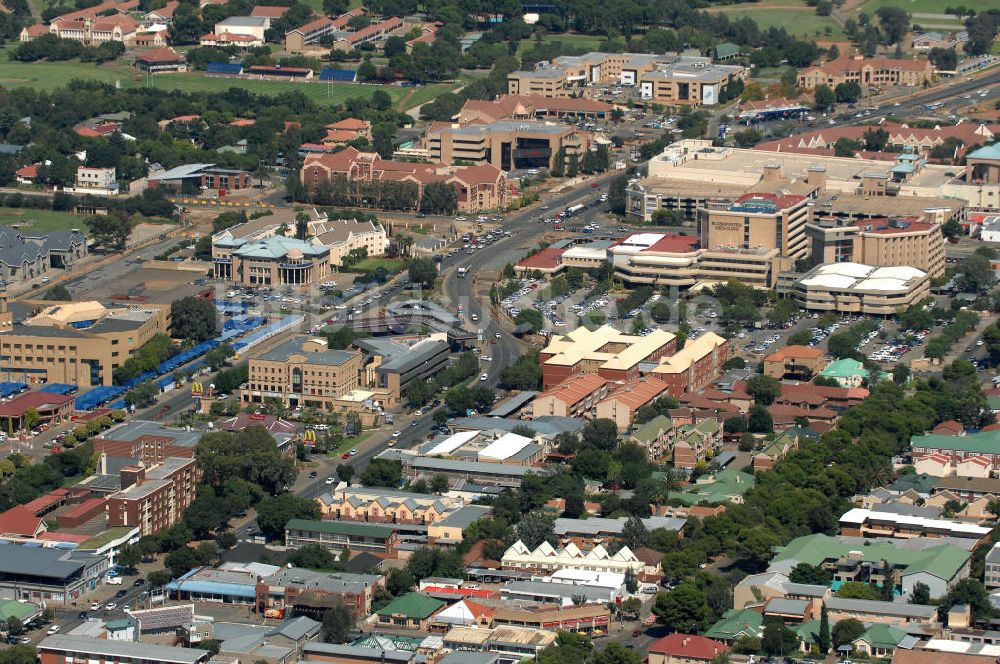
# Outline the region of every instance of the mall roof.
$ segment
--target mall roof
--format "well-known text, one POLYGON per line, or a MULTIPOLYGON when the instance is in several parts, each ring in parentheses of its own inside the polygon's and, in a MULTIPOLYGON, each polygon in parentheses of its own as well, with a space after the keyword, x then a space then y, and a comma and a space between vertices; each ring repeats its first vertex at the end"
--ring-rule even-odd
POLYGON ((512 433, 507 433, 499 438, 478 453, 481 460, 484 457, 501 461, 509 458, 521 451, 526 446, 532 443, 532 438, 512 433))
POLYGON ((303 352, 302 347, 303 343, 309 339, 306 337, 295 337, 287 341, 255 358, 257 360, 283 362, 293 355, 303 355, 306 359, 305 364, 313 364, 331 366, 340 366, 357 357, 358 353, 354 352, 338 350, 328 350, 312 352, 303 352))
POLYGON ((825 264, 818 266, 799 279, 800 284, 823 288, 886 291, 909 290, 912 286, 912 280, 926 278, 926 273, 919 269, 907 266, 877 267, 851 262, 825 264))
POLYGON ((424 456, 446 455, 450 454, 460 447, 470 442, 480 435, 482 431, 476 430, 458 432, 440 441, 431 448, 424 452, 424 456))
POLYGON ((123 661, 138 659, 161 662, 169 664, 194 664, 208 659, 209 655, 208 651, 201 649, 175 647, 146 643, 81 637, 64 634, 56 634, 47 637, 40 642, 37 649, 42 653, 66 651, 78 655, 89 655, 91 659, 98 659, 103 655, 123 661))

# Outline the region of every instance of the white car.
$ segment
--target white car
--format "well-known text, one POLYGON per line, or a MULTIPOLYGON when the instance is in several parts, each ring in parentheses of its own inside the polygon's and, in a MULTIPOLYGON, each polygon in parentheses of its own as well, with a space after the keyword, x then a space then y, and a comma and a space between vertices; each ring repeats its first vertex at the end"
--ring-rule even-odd
POLYGON ((479 359, 481 359, 481 361, 490 361, 493 359, 489 356, 483 356, 479 359))
POLYGON ((394 439, 399 437, 400 435, 401 437, 401 431, 397 430, 392 434, 392 438, 394 439))
POLYGON ((59 632, 61 628, 59 625, 51 625, 47 631, 47 635, 51 636, 59 632))
POLYGON ((480 381, 482 382, 486 382, 488 379, 488 374, 484 373, 482 373, 480 377, 480 381))
POLYGON ((347 308, 347 306, 342 304, 340 304, 333 307, 337 310, 346 310, 347 308))
POLYGON ((335 482, 335 478, 331 476, 327 478, 326 477, 325 484, 327 485, 331 485, 335 482))
POLYGON ((114 610, 117 606, 118 605, 114 602, 108 602, 105 606, 105 610, 110 611, 114 610))
POLYGON ((502 333, 496 332, 494 336, 495 336, 496 339, 501 339, 502 335, 500 334, 502 333))
POLYGON ((90 605, 90 610, 93 611, 99 611, 101 607, 100 608, 100 604, 96 602, 92 602, 90 605))

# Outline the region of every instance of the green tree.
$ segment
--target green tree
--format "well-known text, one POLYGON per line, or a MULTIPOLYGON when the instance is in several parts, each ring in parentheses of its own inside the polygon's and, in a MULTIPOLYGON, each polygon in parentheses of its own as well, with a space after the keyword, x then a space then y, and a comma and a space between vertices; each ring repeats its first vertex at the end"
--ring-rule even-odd
POLYGON ((824 602, 821 609, 820 625, 817 645, 818 645, 821 655, 828 653, 831 645, 831 634, 829 620, 828 610, 824 602))
POLYGON ((6 621, 7 633, 12 636, 20 636, 24 631, 23 622, 16 616, 9 616, 6 621))
POLYGON ((359 479, 365 486, 376 487, 394 487, 398 485, 402 478, 402 465, 400 461, 380 458, 373 458, 362 472, 359 479))
POLYGON ((791 571, 789 575, 789 580, 794 583, 814 585, 828 585, 832 579, 832 573, 820 566, 807 563, 798 563, 791 571))
POLYGON ((852 618, 839 621, 833 626, 831 634, 831 641, 834 648, 838 648, 843 645, 851 643, 862 635, 866 629, 863 623, 859 620, 852 618))
POLYGON ((821 84, 814 88, 814 104, 815 110, 822 112, 827 110, 833 106, 836 101, 835 93, 825 84, 821 84))
POLYGON ((411 260, 408 266, 408 274, 410 281, 428 290, 433 290, 438 276, 437 266, 433 259, 429 258, 416 258, 411 260))
POLYGON ((924 605, 928 605, 931 599, 929 586, 923 583, 918 582, 914 586, 909 599, 909 604, 924 605))
POLYGON ((70 292, 64 285, 60 284, 54 286, 47 291, 43 297, 43 299, 51 301, 71 301, 72 299, 70 292))
POLYGON ((638 579, 634 571, 630 568, 625 571, 625 580, 624 580, 626 591, 631 594, 634 594, 638 589, 638 579))
POLYGON ((764 654, 774 656, 782 656, 792 652, 797 649, 798 641, 798 635, 780 622, 771 622, 765 625, 761 643, 764 654))
POLYGON ((640 664, 643 660, 642 656, 636 652, 627 648, 622 644, 618 642, 610 642, 604 649, 598 652, 593 659, 593 664, 640 664))
POLYGON ((339 644, 346 642, 354 625, 354 621, 351 611, 342 600, 337 599, 334 603, 323 615, 321 634, 322 642, 339 644))
POLYGON ((710 612, 705 593, 692 581, 685 581, 670 591, 658 593, 653 604, 652 612, 660 623, 670 629, 685 633, 698 633, 707 629, 710 624, 710 612))
POLYGON ((534 549, 545 541, 554 546, 558 546, 558 539, 555 534, 553 517, 541 511, 534 511, 524 516, 516 526, 516 537, 530 549, 534 549))
POLYGON ((171 333, 175 337, 198 342, 204 341, 217 335, 219 328, 217 314, 214 304, 209 301, 189 296, 174 301, 171 305, 171 333))
POLYGON ((257 522, 262 534, 269 540, 284 540, 285 525, 292 519, 319 519, 321 515, 316 500, 301 498, 289 493, 284 493, 274 497, 264 497, 257 506, 257 522))
POLYGON ((842 584, 836 593, 839 598, 852 599, 875 600, 879 599, 879 595, 875 588, 866 583, 854 581, 850 581, 842 584))
POLYGON ((756 375, 746 381, 746 385, 745 390, 757 403, 765 406, 773 404, 776 399, 781 393, 781 386, 780 381, 770 376, 756 375))
POLYGON ((530 327, 530 331, 534 333, 544 329, 544 318, 539 310, 531 309, 525 309, 520 311, 514 320, 516 325, 522 325, 526 324, 530 327))
POLYGON ((317 544, 308 544, 290 552, 287 561, 296 567, 322 571, 325 570, 331 570, 340 568, 333 554, 324 546, 317 544))
POLYGON ((342 464, 337 465, 336 474, 339 480, 349 484, 355 473, 353 466, 349 464, 342 464))
POLYGON ((0 652, 0 664, 35 664, 38 659, 37 651, 32 645, 14 645, 7 648, 0 652))
POLYGON ((106 249, 113 250, 119 250, 124 249, 132 230, 131 220, 126 216, 119 213, 88 217, 84 222, 89 229, 96 243, 106 249))

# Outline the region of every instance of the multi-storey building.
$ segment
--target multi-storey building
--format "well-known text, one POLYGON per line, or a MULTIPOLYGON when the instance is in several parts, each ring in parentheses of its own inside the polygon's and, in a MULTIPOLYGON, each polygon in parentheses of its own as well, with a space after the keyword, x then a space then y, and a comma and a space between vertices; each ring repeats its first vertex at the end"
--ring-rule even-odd
POLYGON ((398 541, 396 529, 388 525, 297 519, 291 519, 285 527, 285 545, 290 548, 297 548, 311 544, 317 544, 333 551, 366 551, 394 557, 398 541))
POLYGON ((977 458, 990 462, 990 472, 995 473, 1000 472, 1000 432, 993 430, 958 435, 929 434, 911 437, 910 452, 914 461, 933 456, 942 457, 950 466, 954 467, 968 459, 977 458))
POLYGON ((330 250, 325 246, 281 235, 274 235, 260 239, 251 239, 235 236, 228 229, 212 237, 212 260, 216 278, 251 287, 270 287, 318 285, 330 276, 330 250))
POLYGON ((320 220, 310 223, 309 233, 315 237, 317 242, 328 248, 330 252, 330 265, 341 266, 350 252, 364 250, 368 257, 384 256, 389 243, 388 237, 383 226, 377 222, 373 221, 339 220, 320 220))
POLYGON ((439 521, 464 505, 461 501, 443 496, 379 488, 349 487, 322 495, 317 499, 323 518, 340 521, 358 521, 376 523, 409 524, 427 525, 439 521))
POLYGON ((823 64, 807 68, 799 73, 798 80, 799 87, 811 90, 820 85, 825 85, 832 89, 840 84, 854 82, 863 87, 901 86, 916 87, 921 86, 932 81, 934 77, 934 67, 930 60, 878 58, 868 58, 857 56, 845 56, 823 64))
MULTIPOLYGON (((699 228, 702 247, 710 250, 727 249, 740 249, 777 250, 783 256, 797 259, 807 256, 808 248, 804 226, 811 216, 807 196, 755 192, 742 195, 732 204, 708 205, 699 211, 699 228)), ((762 183, 768 180, 770 169, 766 168, 762 183)))
POLYGON ((518 95, 536 94, 546 97, 581 97, 588 87, 594 85, 618 85, 638 87, 642 98, 656 103, 678 105, 714 105, 718 103, 722 90, 736 80, 748 76, 748 69, 738 66, 713 64, 710 58, 686 56, 670 53, 660 55, 644 54, 613 54, 594 52, 579 56, 562 56, 550 62, 539 62, 531 71, 516 71, 508 74, 508 93, 518 95))
POLYGON ((945 268, 945 244, 940 224, 912 218, 880 218, 849 220, 827 217, 815 218, 806 225, 805 233, 809 237, 811 253, 814 261, 823 263, 846 262, 856 262, 879 266, 910 266, 926 272, 933 278, 943 275, 945 268))
POLYGON ((490 164, 501 170, 508 171, 521 168, 552 168, 561 149, 566 160, 574 156, 581 159, 584 153, 589 147, 589 140, 572 125, 547 123, 530 120, 503 120, 485 124, 436 123, 429 128, 423 138, 424 147, 432 161, 448 164, 460 162, 479 165, 490 164))
POLYGON ((186 509, 194 500, 199 476, 197 464, 194 459, 172 457, 148 468, 141 464, 123 469, 121 473, 122 490, 107 497, 108 527, 139 526, 141 535, 151 535, 171 527, 181 519, 186 509))
POLYGON ((840 517, 841 535, 868 538, 889 538, 898 539, 921 538, 953 538, 977 540, 984 540, 991 532, 990 528, 954 521, 913 516, 891 512, 883 512, 862 508, 853 508, 840 517))
POLYGON ((537 395, 531 404, 533 417, 549 416, 578 417, 589 415, 594 407, 607 395, 609 388, 607 379, 593 373, 578 373, 570 376, 563 381, 537 395))
MULTIPOLYGON (((23 323, 0 332, 0 355, 7 375, 20 377, 30 383, 61 382, 83 387, 112 384, 113 370, 121 365, 157 333, 167 333, 169 326, 169 307, 149 304, 140 306, 109 309, 96 302, 76 302, 48 306, 23 323)), ((0 315, 10 317, 5 298, 0 298, 0 315)))
POLYGON ((639 364, 645 362, 657 362, 660 358, 673 354, 676 348, 676 336, 669 332, 659 329, 644 337, 624 334, 610 326, 605 325, 592 331, 582 326, 562 336, 553 336, 549 343, 541 352, 539 358, 543 372, 543 389, 550 389, 572 375, 579 373, 595 373, 602 378, 612 381, 633 381, 639 378, 639 364))
POLYGON ((790 283, 780 282, 778 289, 779 293, 793 297, 807 310, 890 316, 911 305, 923 301, 930 293, 930 280, 927 273, 912 267, 876 267, 855 263, 846 262, 819 265, 790 283))
POLYGON ((304 337, 296 337, 271 350, 249 360, 249 380, 240 390, 241 401, 245 404, 258 404, 269 398, 278 398, 288 407, 313 407, 329 411, 332 407, 331 402, 359 387, 359 378, 363 365, 363 355, 356 351, 330 350, 323 339, 304 337))
POLYGON ((95 193, 104 194, 117 193, 118 189, 118 184, 116 178, 116 169, 113 167, 108 168, 79 166, 77 169, 75 189, 84 193, 95 193))
POLYGON ((69 607, 85 594, 95 589, 102 583, 109 566, 107 555, 97 555, 78 551, 8 543, 0 543, 0 592, 6 598, 46 604, 51 607, 69 607))
POLYGON ((763 369, 764 375, 781 380, 787 377, 809 380, 819 374, 825 366, 824 351, 818 348, 796 345, 790 345, 782 348, 768 356, 764 358, 763 369))
POLYGON ((53 634, 43 639, 37 647, 40 664, 64 664, 68 662, 85 662, 104 664, 201 664, 209 660, 210 653, 203 649, 176 647, 105 638, 96 638, 66 634, 53 634))
POLYGON ((404 26, 402 18, 397 17, 390 17, 381 21, 377 21, 366 27, 356 31, 342 33, 333 41, 333 49, 342 52, 351 52, 361 45, 382 42, 390 35, 401 30, 404 26))

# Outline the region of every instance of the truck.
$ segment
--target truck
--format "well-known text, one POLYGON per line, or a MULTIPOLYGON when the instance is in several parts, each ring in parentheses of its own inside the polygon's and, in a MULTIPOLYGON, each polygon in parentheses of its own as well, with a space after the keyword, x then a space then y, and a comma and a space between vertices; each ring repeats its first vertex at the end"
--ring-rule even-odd
POLYGON ((569 218, 576 214, 584 209, 585 205, 581 205, 577 204, 579 205, 574 205, 566 208, 565 213, 565 217, 569 218))
POLYGON ((459 267, 457 273, 458 278, 463 278, 466 276, 467 272, 467 268, 463 267, 459 267))

